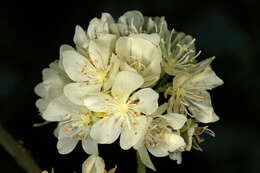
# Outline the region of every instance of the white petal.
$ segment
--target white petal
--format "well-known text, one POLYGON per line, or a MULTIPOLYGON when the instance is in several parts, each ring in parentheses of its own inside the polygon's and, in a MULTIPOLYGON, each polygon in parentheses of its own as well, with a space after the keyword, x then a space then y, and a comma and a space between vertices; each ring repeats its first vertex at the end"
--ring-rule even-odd
POLYGON ((86 58, 75 51, 70 51, 70 50, 68 51, 64 51, 63 54, 63 64, 65 71, 68 75, 73 81, 86 81, 89 79, 85 73, 84 72, 93 68, 86 58))
POLYGON ((182 157, 181 152, 175 151, 177 152, 170 153, 169 157, 170 155, 170 159, 178 161, 177 162, 177 164, 181 164, 182 162, 182 157))
POLYGON ((36 102, 36 106, 39 110, 40 113, 43 113, 46 109, 50 101, 45 99, 38 99, 36 102))
POLYGON ((144 116, 136 117, 132 117, 128 116, 130 117, 126 117, 124 121, 123 127, 120 138, 120 145, 122 149, 127 150, 138 143, 140 138, 141 138, 145 129, 146 123, 146 117, 144 116), (126 118, 129 118, 127 121, 126 118))
POLYGON ((90 134, 92 138, 96 141, 101 144, 108 144, 112 143, 119 137, 121 130, 120 126, 121 124, 120 116, 114 115, 112 116, 103 118, 94 123, 94 125, 92 126, 90 134))
POLYGON ((198 90, 198 95, 194 95, 193 97, 196 96, 201 98, 200 100, 190 99, 186 99, 186 100, 190 105, 188 109, 190 110, 193 115, 195 115, 195 118, 199 121, 203 123, 208 123, 217 121, 219 119, 217 115, 214 112, 213 108, 211 104, 211 100, 210 95, 207 91, 202 90, 198 90))
POLYGON ((61 45, 60 48, 60 55, 59 64, 58 65, 60 69, 64 70, 63 61, 63 52, 65 51, 72 50, 70 51, 76 50, 74 48, 69 45, 64 44, 66 45, 61 45))
POLYGON ((149 168, 153 170, 153 171, 157 171, 156 170, 151 160, 146 148, 144 146, 140 148, 138 148, 138 153, 144 165, 149 168))
POLYGON ((105 171, 105 165, 103 159, 100 157, 95 155, 91 155, 88 159, 83 162, 82 169, 82 173, 104 173, 105 171))
POLYGON ((35 89, 34 87, 34 91, 38 96, 42 97, 46 97, 48 93, 46 88, 45 87, 43 83, 38 83, 40 84, 36 85, 35 89))
POLYGON ((103 67, 103 68, 107 66, 109 59, 112 54, 112 51, 114 51, 115 47, 116 36, 115 35, 107 34, 103 34, 97 39, 91 40, 91 41, 89 45, 89 55, 96 67, 103 67))
POLYGON ((155 112, 158 107, 158 102, 159 94, 152 89, 150 88, 146 88, 138 91, 131 96, 131 100, 139 100, 138 104, 135 107, 135 109, 140 111, 141 112, 145 114, 151 114, 155 112))
POLYGON ((114 99, 110 96, 106 94, 100 94, 98 95, 90 96, 86 96, 84 100, 84 103, 86 107, 92 111, 97 112, 109 112, 113 109, 113 105, 112 107, 111 103, 113 100, 114 99))
POLYGON ((168 107, 168 103, 163 103, 165 104, 160 105, 157 109, 153 114, 154 115, 161 115, 166 111, 168 107))
POLYGON ((103 87, 103 91, 106 91, 112 87, 114 80, 117 75, 118 71, 119 71, 120 61, 115 54, 112 54, 111 58, 110 59, 110 66, 108 67, 109 69, 107 76, 108 76, 108 79, 104 81, 103 87))
POLYGON ((218 77, 211 68, 208 67, 202 72, 193 76, 189 81, 185 83, 185 87, 191 89, 203 89, 207 90, 208 89, 212 89, 218 86, 223 84, 223 81, 219 78, 218 77))
POLYGON ((101 88, 101 84, 93 85, 95 84, 90 84, 86 85, 86 83, 69 83, 71 84, 67 84, 64 88, 64 93, 67 98, 72 102, 75 104, 79 105, 83 105, 84 104, 84 100, 85 96, 90 94, 97 93, 99 92, 101 88))
POLYGON ((167 114, 163 116, 160 116, 167 120, 168 123, 170 123, 170 125, 173 129, 177 130, 181 128, 182 128, 182 127, 185 123, 187 120, 186 116, 182 114, 174 113, 171 113, 167 114))
POLYGON ((154 156, 159 157, 163 157, 169 155, 170 152, 174 152, 175 151, 181 147, 184 147, 185 145, 184 139, 180 136, 172 133, 170 134, 165 134, 164 137, 164 142, 160 143, 158 146, 154 147, 148 147, 148 149, 154 156))
POLYGON ((61 97, 56 98, 49 103, 45 111, 42 116, 45 120, 52 121, 61 121, 67 119, 66 117, 66 113, 67 114, 75 112, 79 112, 81 109, 82 108, 72 103, 64 96, 59 96, 61 97))
POLYGON ((81 47, 85 48, 88 44, 89 40, 88 39, 85 32, 81 26, 77 25, 75 28, 75 32, 73 40, 75 44, 81 47))
POLYGON ((132 72, 124 71, 120 72, 119 72, 116 77, 111 91, 113 96, 115 96, 122 101, 125 102, 128 98, 131 93, 137 89, 142 85, 144 81, 142 77, 136 73, 132 72))
POLYGON ((142 26, 143 26, 144 20, 142 13, 138 11, 134 10, 133 11, 129 11, 125 13, 118 19, 118 23, 120 23, 124 24, 129 27, 130 31, 133 32, 138 33, 142 26))
POLYGON ((93 154, 98 155, 98 145, 95 141, 90 138, 86 139, 86 136, 83 140, 82 138, 82 146, 85 152, 89 154, 93 154))
POLYGON ((67 154, 71 152, 76 146, 79 140, 77 137, 73 137, 71 138, 62 138, 58 140, 57 147, 59 153, 62 154, 67 154))

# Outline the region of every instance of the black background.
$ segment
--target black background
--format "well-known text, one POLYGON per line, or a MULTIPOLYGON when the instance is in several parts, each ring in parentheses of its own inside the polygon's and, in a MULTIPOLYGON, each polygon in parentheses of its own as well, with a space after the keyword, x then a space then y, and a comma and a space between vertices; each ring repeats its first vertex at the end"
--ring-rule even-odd
MULTIPOLYGON (((53 61, 59 57, 59 46, 64 43, 74 45, 72 40, 74 33, 75 25, 79 24, 86 29, 90 20, 95 17, 100 17, 102 12, 109 12, 115 19, 128 10, 138 9, 146 16, 165 16, 170 28, 193 35, 196 39, 196 48, 202 50, 201 60, 215 54, 216 58, 212 65, 218 76, 224 80, 225 84, 211 91, 213 105, 216 113, 221 117, 220 121, 209 126, 216 132, 216 138, 208 138, 202 146, 204 152, 193 151, 184 153, 182 165, 178 165, 167 157, 163 158, 152 158, 158 172, 210 172, 214 173, 247 172, 260 172, 260 142, 258 134, 259 114, 259 104, 260 88, 259 71, 260 21, 258 16, 259 6, 252 0, 221 1, 217 0, 204 2, 198 1, 170 0, 166 1, 158 0, 154 1, 148 0, 142 1, 132 0, 117 2, 95 0, 89 1, 59 1, 10 1, 6 4, 1 4, 0 20, 1 24, 0 31, 1 58, 0 67, 0 120, 4 127, 29 150, 39 164, 41 168, 50 170, 51 167, 55 167, 55 173, 64 173, 81 172, 81 164, 87 157, 80 145, 69 155, 59 155, 56 149, 56 139, 52 134, 55 124, 48 125, 34 129, 31 124, 42 121, 35 106, 35 102, 38 97, 33 92, 34 86, 42 80, 41 70, 53 61)), ((135 161, 135 153, 133 149, 126 151, 120 149, 118 142, 112 145, 100 145, 100 154, 105 160, 107 168, 111 168, 117 163, 118 172, 135 172, 136 168, 135 161)), ((0 165, 1 172, 23 172, 16 164, 14 160, 0 147, 0 165)))

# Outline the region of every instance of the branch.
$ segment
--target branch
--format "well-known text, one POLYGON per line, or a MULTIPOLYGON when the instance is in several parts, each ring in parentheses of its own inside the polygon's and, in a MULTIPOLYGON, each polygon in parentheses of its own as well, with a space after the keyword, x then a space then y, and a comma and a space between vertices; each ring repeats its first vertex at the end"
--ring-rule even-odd
POLYGON ((0 123, 0 145, 16 160, 17 164, 23 168, 26 172, 31 173, 40 173, 41 171, 37 164, 33 159, 29 152, 12 137, 2 126, 0 123))

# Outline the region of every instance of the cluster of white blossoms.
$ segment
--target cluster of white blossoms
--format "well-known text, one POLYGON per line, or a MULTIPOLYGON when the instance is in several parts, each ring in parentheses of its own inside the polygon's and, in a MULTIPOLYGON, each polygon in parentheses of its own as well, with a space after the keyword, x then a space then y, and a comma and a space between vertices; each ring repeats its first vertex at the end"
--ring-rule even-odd
POLYGON ((42 71, 43 81, 35 87, 35 93, 41 97, 36 103, 43 120, 59 122, 55 134, 58 139, 57 147, 60 154, 70 153, 80 140, 85 153, 98 155, 98 144, 111 144, 119 138, 120 146, 124 151, 133 148, 137 150, 143 163, 148 167, 155 170, 150 158, 148 152, 157 157, 168 156, 179 164, 182 162, 181 152, 190 151, 192 147, 201 151, 199 145, 203 140, 200 135, 204 132, 214 136, 213 132, 208 129, 207 123, 215 122, 219 119, 212 107, 210 95, 207 91, 223 84, 222 80, 216 76, 210 65, 214 57, 198 62, 196 59, 200 53, 195 50, 195 40, 192 36, 173 30, 169 30, 164 17, 145 17, 138 11, 129 11, 119 18, 116 23, 109 13, 102 13, 101 19, 95 18, 91 20, 86 31, 81 26, 76 26, 74 39, 75 46, 64 45, 60 46, 60 58, 49 65, 50 66, 42 71))

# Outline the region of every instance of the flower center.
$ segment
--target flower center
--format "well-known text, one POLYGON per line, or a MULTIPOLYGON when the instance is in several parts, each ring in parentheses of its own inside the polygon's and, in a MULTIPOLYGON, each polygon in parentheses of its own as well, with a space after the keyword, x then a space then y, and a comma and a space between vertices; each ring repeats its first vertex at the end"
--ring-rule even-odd
POLYGON ((135 69, 139 72, 143 71, 145 69, 145 65, 141 63, 141 62, 138 58, 131 56, 126 60, 126 62, 127 64, 131 66, 131 67, 135 69))
POLYGON ((106 73, 107 75, 106 71, 101 70, 103 71, 98 71, 96 72, 96 76, 99 81, 104 81, 106 77, 106 73))
POLYGON ((124 103, 118 103, 116 106, 116 111, 126 114, 129 110, 128 104, 124 103))

